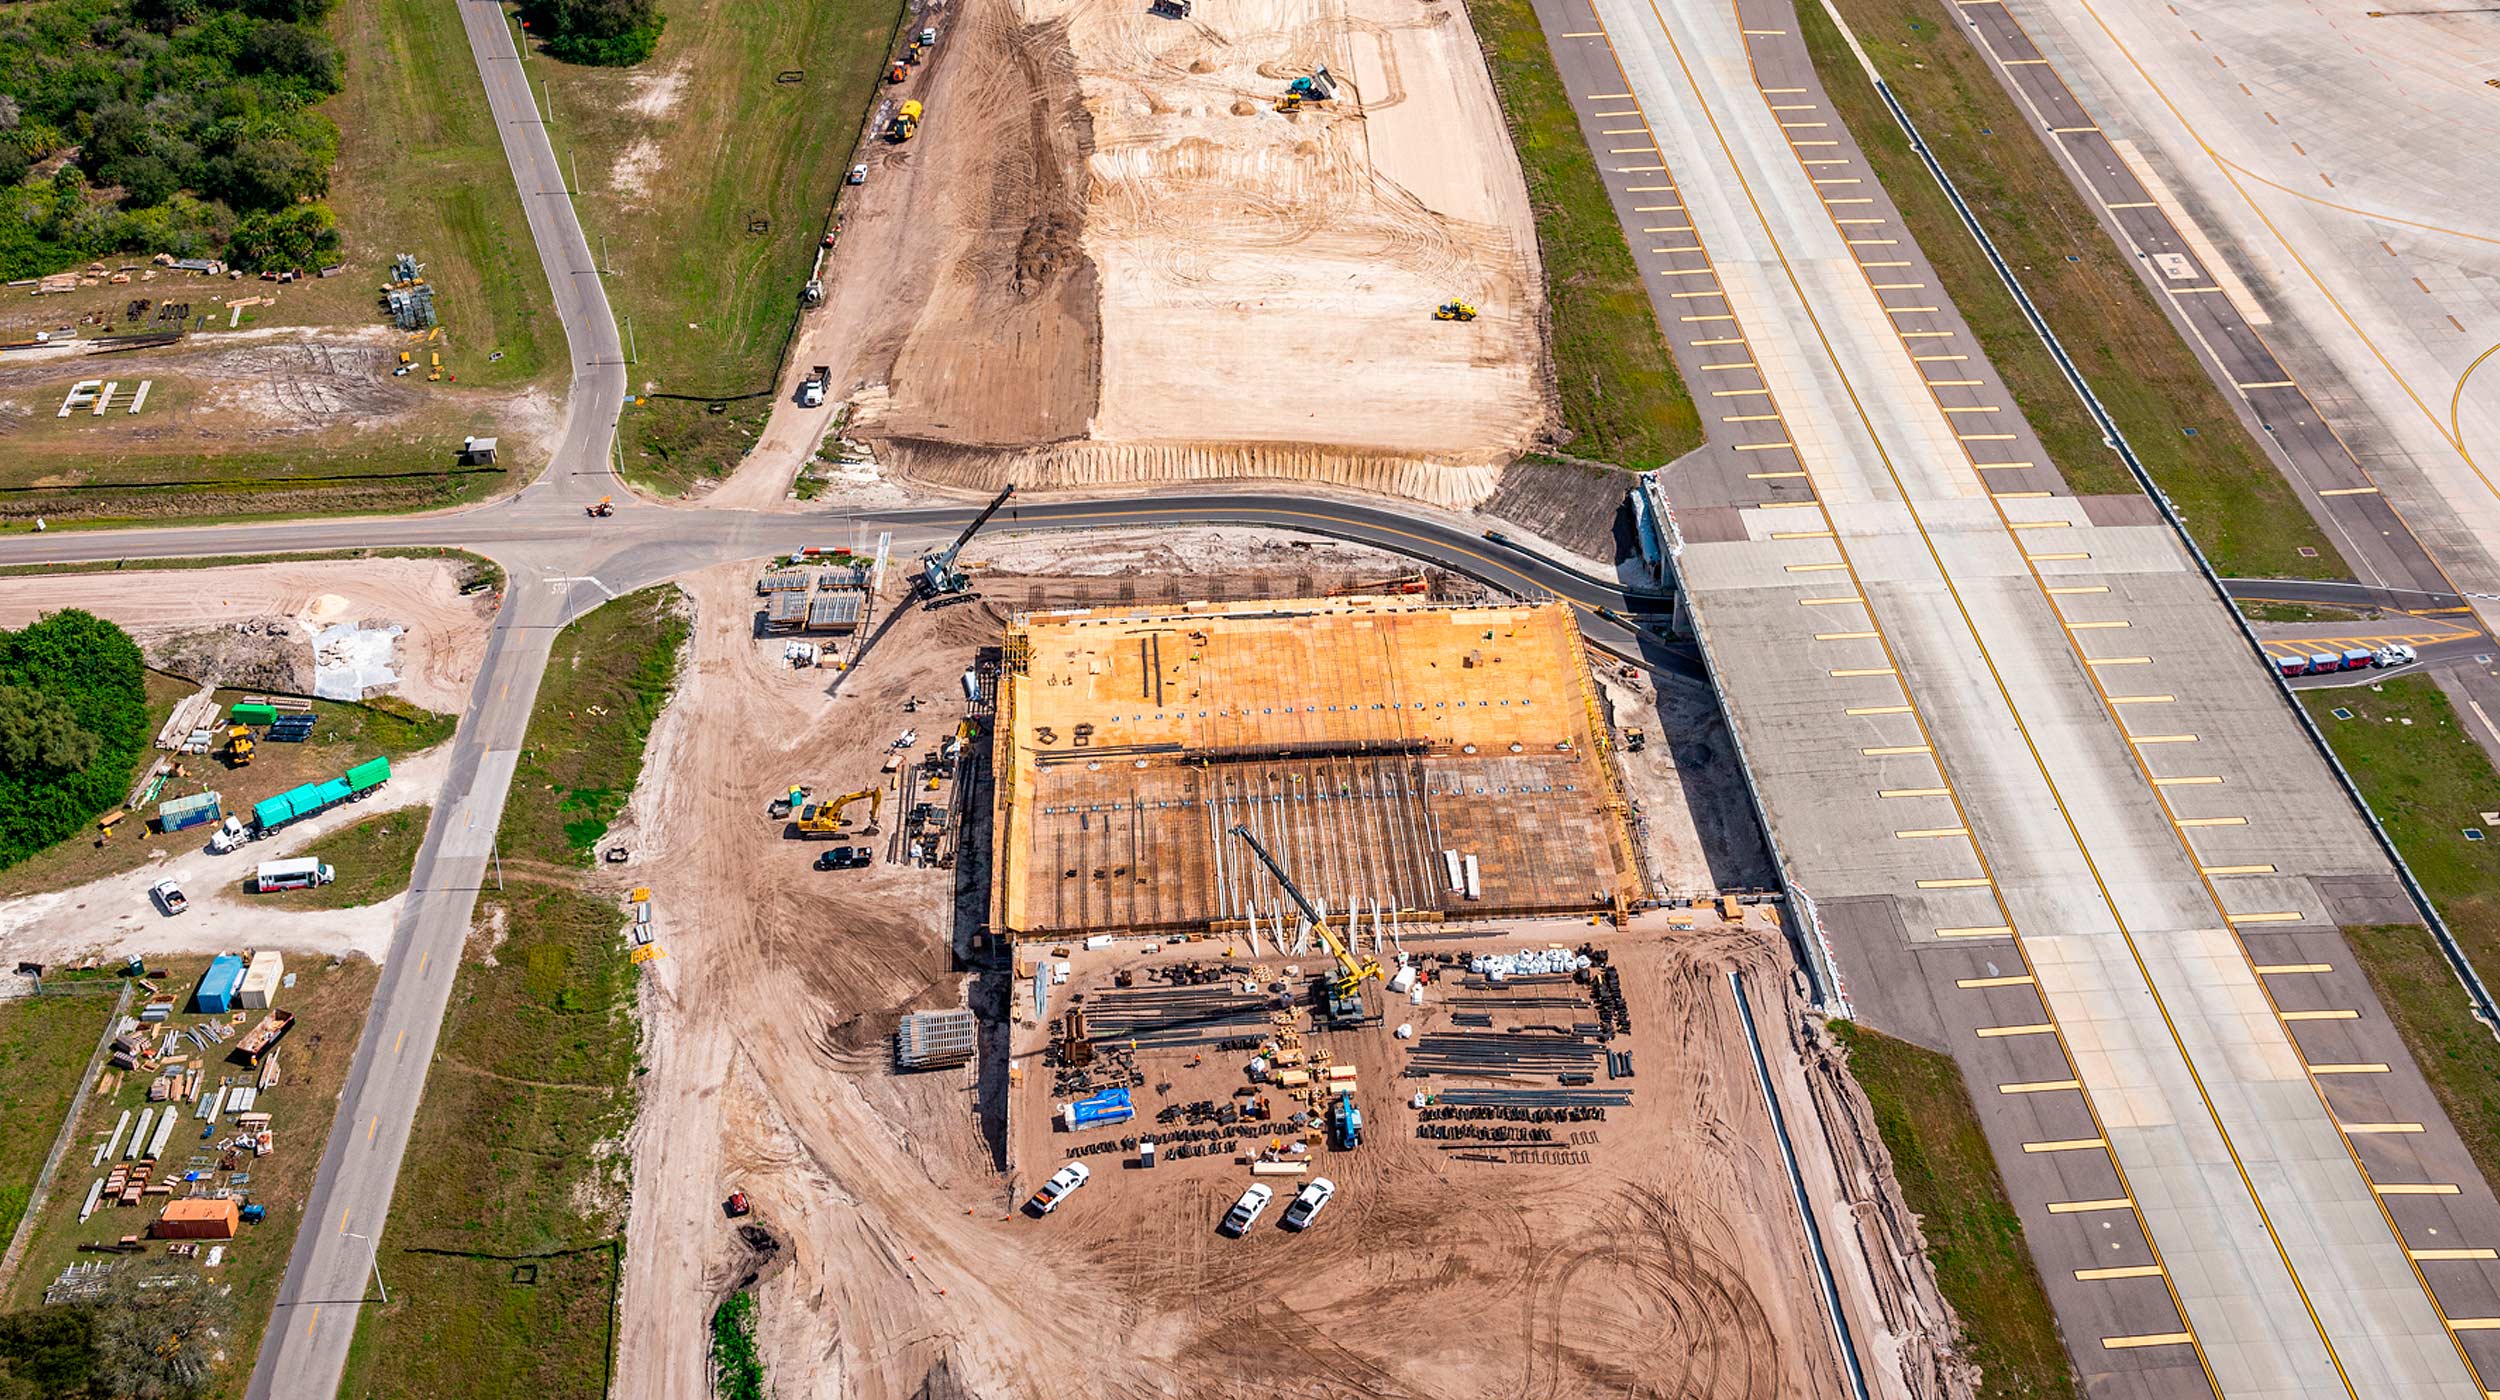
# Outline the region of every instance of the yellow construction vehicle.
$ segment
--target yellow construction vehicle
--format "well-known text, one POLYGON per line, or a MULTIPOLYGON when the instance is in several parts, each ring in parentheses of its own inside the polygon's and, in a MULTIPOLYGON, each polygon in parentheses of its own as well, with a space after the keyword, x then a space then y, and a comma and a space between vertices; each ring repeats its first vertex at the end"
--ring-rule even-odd
POLYGON ((890 122, 888 131, 889 139, 898 144, 911 140, 917 133, 923 114, 923 104, 917 100, 904 101, 890 122))
POLYGON ((1336 973, 1319 978, 1322 1004, 1329 1022, 1340 1027, 1362 1024, 1368 1016, 1361 994, 1364 982, 1382 977, 1382 968, 1374 958, 1358 959, 1245 824, 1235 826, 1231 832, 1244 842, 1292 900, 1320 938, 1336 965, 1336 973))
POLYGON ((1307 101, 1300 93, 1288 93, 1274 103, 1275 110, 1284 113, 1298 112, 1307 101))
POLYGON ((224 748, 224 755, 229 765, 237 768, 247 766, 251 763, 256 744, 249 726, 237 724, 229 727, 224 748))
POLYGON ((827 838, 855 834, 875 834, 882 805, 882 788, 872 788, 849 793, 820 802, 810 802, 800 808, 793 823, 800 838, 827 838), (870 803, 869 817, 864 825, 854 827, 845 818, 846 809, 864 799, 870 803))
POLYGON ((1477 319, 1478 309, 1471 303, 1462 299, 1453 298, 1437 307, 1434 315, 1436 320, 1466 322, 1477 319))

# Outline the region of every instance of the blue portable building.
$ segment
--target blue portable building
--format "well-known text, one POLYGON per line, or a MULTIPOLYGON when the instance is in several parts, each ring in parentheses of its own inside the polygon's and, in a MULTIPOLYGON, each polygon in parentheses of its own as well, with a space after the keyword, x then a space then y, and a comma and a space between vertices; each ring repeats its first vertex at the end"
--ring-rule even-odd
POLYGON ((238 955, 227 954, 214 957, 195 994, 195 1010, 202 1014, 223 1014, 231 1010, 234 997, 245 972, 244 962, 238 955))

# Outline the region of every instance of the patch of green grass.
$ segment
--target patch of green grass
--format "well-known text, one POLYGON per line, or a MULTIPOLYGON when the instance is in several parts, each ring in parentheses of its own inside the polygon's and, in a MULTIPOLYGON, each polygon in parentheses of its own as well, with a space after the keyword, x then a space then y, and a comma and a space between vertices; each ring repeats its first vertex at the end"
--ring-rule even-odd
POLYGON ((614 905, 572 891, 517 881, 506 892, 485 894, 400 1179, 382 1249, 393 1302, 362 1309, 342 1393, 372 1400, 489 1392, 558 1400, 594 1400, 608 1392, 629 1166, 619 1144, 631 1120, 637 1050, 632 978, 614 905), (498 929, 491 967, 481 956, 498 929))
MULTIPOLYGON (((2172 500, 2217 570, 2228 576, 2346 577, 2343 561, 2227 404, 2115 244, 2102 232, 2036 129, 1996 82, 1951 5, 1937 0, 1836 0, 1860 42, 2147 469, 2172 500)), ((2082 494, 2135 494, 2139 488, 2120 462, 1881 101, 1818 0, 1798 5, 1801 30, 1824 88, 2067 483, 2082 494)))
MULTIPOLYGON (((532 74, 552 89, 551 137, 560 156, 578 160, 580 190, 575 201, 586 231, 616 273, 609 287, 618 315, 632 322, 630 384, 635 390, 723 398, 770 390, 800 310, 799 297, 904 16, 899 0, 837 5, 788 5, 769 0, 662 0, 667 26, 644 75, 531 60, 532 74), (642 77, 659 69, 683 76, 673 106, 657 111, 640 100, 642 77), (633 177, 621 182, 611 174, 628 161, 633 177)), ((735 462, 750 441, 738 428, 759 424, 773 405, 768 392, 715 417, 699 402, 652 400, 628 410, 621 424, 623 461, 635 483, 675 495, 735 462)))
POLYGON ((506 807, 502 841, 505 855, 564 865, 587 864, 639 778, 648 733, 668 695, 688 626, 676 588, 661 586, 618 598, 571 624, 557 637, 506 807))
POLYGON ((86 994, 24 998, 0 1003, 0 1246, 5 1246, 25 1212, 32 1189, 75 1094, 83 1068, 96 1047, 115 1001, 109 994, 86 994))
MULTIPOLYGON (((2386 679, 2371 687, 2301 692, 2303 702, 2478 970, 2500 969, 2500 831, 2483 841, 2467 841, 2461 831, 2486 826, 2479 813, 2500 807, 2500 778, 2434 680, 2417 675, 2386 679), (2354 718, 2340 721, 2332 712, 2341 707, 2354 718)), ((2500 1074, 2500 1044, 2495 1044, 2493 1066, 2500 1074)))
MULTIPOLYGON (((432 812, 429 804, 383 812, 317 838, 296 854, 329 862, 338 874, 333 883, 279 895, 289 909, 343 909, 375 905, 409 888, 415 860, 432 812)), ((249 894, 249 875, 236 883, 239 890, 249 894)))
POLYGON ((2238 600, 2236 605, 2244 616, 2255 622, 2286 624, 2374 620, 2381 615, 2374 611, 2359 611, 2315 604, 2253 600, 2238 600))
POLYGON ((361 302, 365 320, 383 321, 374 293, 396 253, 414 254, 435 287, 445 336, 425 349, 442 352, 445 370, 464 386, 509 387, 530 383, 555 366, 561 335, 523 209, 472 58, 459 8, 421 0, 340 0, 329 27, 347 62, 346 95, 324 108, 341 129, 341 155, 332 180, 332 201, 340 210, 353 272, 321 290, 343 300, 336 313, 348 320, 361 302))
POLYGON ((713 1345, 714 1395, 723 1400, 765 1400, 767 1389, 765 1372, 755 1341, 756 1298, 751 1291, 741 1290, 718 1308, 713 1317, 713 1345))
POLYGON ((1917 1213, 1941 1290, 1960 1318, 1960 1355, 1981 1370, 1978 1394, 1991 1400, 2077 1395, 2078 1388, 2021 1226, 1998 1173, 1963 1079, 1950 1057, 1842 1021, 1831 1027, 1847 1054, 1850 1070, 1868 1097, 1908 1206, 1917 1213))
POLYGON ((1467 6, 1522 165, 1536 227, 1551 318, 1552 358, 1570 453, 1637 470, 1658 467, 1703 443, 1701 422, 1658 327, 1657 316, 1529 0, 1474 0, 1467 6))

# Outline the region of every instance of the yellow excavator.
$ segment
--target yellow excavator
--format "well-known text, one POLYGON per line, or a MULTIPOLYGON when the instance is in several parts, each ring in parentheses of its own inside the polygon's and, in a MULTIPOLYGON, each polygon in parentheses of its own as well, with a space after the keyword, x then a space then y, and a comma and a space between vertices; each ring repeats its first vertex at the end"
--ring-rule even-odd
POLYGON ((238 768, 250 765, 256 746, 252 732, 248 726, 237 724, 230 727, 226 736, 225 757, 230 767, 238 768))
POLYGON ((798 809, 793 822, 800 838, 828 838, 857 834, 875 834, 882 805, 882 788, 872 788, 849 793, 820 802, 809 802, 798 809), (866 824, 855 827, 845 819, 846 810, 863 799, 870 803, 870 811, 866 824))
POLYGON ((1463 299, 1454 298, 1437 306, 1434 314, 1435 320, 1466 322, 1477 319, 1478 309, 1471 303, 1463 299))
POLYGON ((1244 842, 1292 900, 1320 938, 1336 965, 1336 971, 1317 980, 1327 1019, 1334 1026, 1347 1027, 1363 1024, 1368 1015, 1362 996, 1363 983, 1382 977, 1382 968, 1374 958, 1358 959, 1327 923, 1325 918, 1245 825, 1236 825, 1231 832, 1244 842))

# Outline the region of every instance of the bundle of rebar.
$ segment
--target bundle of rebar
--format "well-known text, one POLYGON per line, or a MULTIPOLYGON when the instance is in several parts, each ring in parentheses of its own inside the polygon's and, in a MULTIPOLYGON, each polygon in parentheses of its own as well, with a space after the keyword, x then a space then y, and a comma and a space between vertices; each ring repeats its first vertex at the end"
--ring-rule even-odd
POLYGON ((1553 1073, 1581 1071, 1592 1064, 1600 1054, 1597 1046, 1576 1036, 1552 1034, 1497 1034, 1454 1032, 1420 1037, 1409 1060, 1408 1076, 1422 1074, 1553 1073))
POLYGON ((1088 1034, 1099 1044, 1124 1045, 1132 1042, 1142 1048, 1175 1048, 1214 1044, 1242 1038, 1244 1030, 1266 1028, 1270 999, 1259 993, 1241 993, 1238 982, 1219 985, 1126 989, 1098 993, 1084 1003, 1088 1034))

